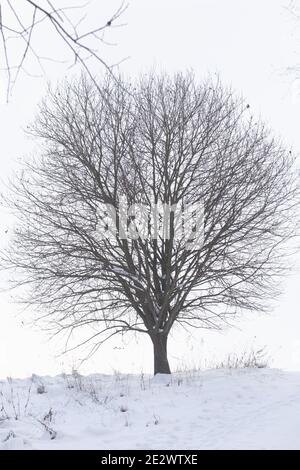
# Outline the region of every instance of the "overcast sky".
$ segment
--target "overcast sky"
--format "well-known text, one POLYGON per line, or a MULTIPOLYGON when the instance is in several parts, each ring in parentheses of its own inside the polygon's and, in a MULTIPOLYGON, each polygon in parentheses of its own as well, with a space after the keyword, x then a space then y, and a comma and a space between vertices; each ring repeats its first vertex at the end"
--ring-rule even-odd
MULTIPOLYGON (((296 71, 287 72, 300 62, 300 22, 286 8, 291 2, 282 0, 131 0, 122 20, 126 26, 111 30, 105 39, 117 44, 113 46, 102 46, 102 54, 110 65, 130 56, 120 66, 120 70, 133 77, 154 67, 168 72, 193 69, 198 80, 210 75, 218 74, 222 80, 244 95, 254 114, 261 116, 294 152, 300 152, 300 84, 296 71)), ((221 333, 200 331, 175 332, 169 346, 171 367, 190 367, 216 361, 226 353, 245 348, 266 346, 273 359, 273 366, 300 369, 300 341, 299 288, 300 274, 296 273, 284 282, 284 291, 274 311, 267 316, 248 314, 235 322, 235 328, 221 333)), ((78 366, 83 351, 67 356, 56 357, 62 349, 62 343, 57 341, 49 343, 46 334, 26 324, 31 311, 21 313, 13 302, 14 295, 1 293, 0 298, 0 377, 59 373, 78 366)), ((45 92, 47 79, 52 82, 75 73, 75 69, 67 70, 66 65, 54 63, 46 66, 46 76, 35 78, 21 74, 9 102, 5 103, 4 75, 1 76, 0 131, 1 141, 0 164, 2 190, 18 161, 34 151, 34 143, 26 137, 23 129, 34 118, 37 104, 45 92)), ((151 341, 138 342, 132 337, 127 345, 119 341, 103 348, 88 362, 82 365, 82 372, 110 372, 115 369, 123 371, 152 371, 151 341)), ((120 3, 112 0, 90 2, 89 11, 91 24, 104 23, 120 3)), ((40 50, 46 49, 49 55, 60 58, 61 48, 46 31, 46 36, 38 35, 40 50)), ((2 245, 8 242, 11 219, 2 210, 0 225, 2 245)))

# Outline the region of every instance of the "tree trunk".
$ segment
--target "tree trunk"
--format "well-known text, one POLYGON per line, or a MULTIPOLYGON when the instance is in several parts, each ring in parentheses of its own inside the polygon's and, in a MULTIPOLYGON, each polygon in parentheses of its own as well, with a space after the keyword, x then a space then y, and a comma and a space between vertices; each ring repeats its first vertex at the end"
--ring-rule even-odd
POLYGON ((157 335, 150 336, 153 344, 154 352, 154 375, 159 373, 164 374, 169 374, 171 373, 168 361, 167 354, 167 336, 161 334, 157 334, 157 335))

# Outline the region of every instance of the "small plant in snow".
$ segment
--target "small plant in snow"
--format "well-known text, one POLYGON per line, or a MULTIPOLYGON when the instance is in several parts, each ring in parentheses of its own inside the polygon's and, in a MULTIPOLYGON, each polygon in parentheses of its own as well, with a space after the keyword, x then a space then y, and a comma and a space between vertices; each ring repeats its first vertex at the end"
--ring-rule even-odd
POLYGON ((46 393, 46 389, 45 386, 40 377, 35 374, 32 374, 31 380, 37 385, 36 390, 37 394, 42 394, 46 393))
MULTIPOLYGON (((154 414, 153 415, 153 423, 154 425, 158 425, 160 421, 159 417, 154 414)), ((147 422, 146 425, 146 427, 149 427, 151 423, 149 422, 147 422)))
POLYGON ((121 374, 118 370, 114 369, 113 372, 115 380, 116 383, 120 383, 122 379, 121 374))
POLYGON ((111 398, 107 395, 105 395, 105 396, 101 402, 102 405, 106 405, 112 398, 111 398))
POLYGON ((233 353, 228 355, 226 359, 215 366, 217 369, 224 368, 232 369, 245 368, 265 368, 269 366, 269 359, 267 354, 266 347, 264 347, 257 349, 253 349, 253 348, 249 351, 244 351, 240 354, 233 353))
POLYGON ((48 413, 45 414, 43 418, 43 421, 46 422, 52 422, 53 416, 53 412, 51 407, 48 412, 48 413))
POLYGON ((57 432, 51 427, 43 421, 39 420, 37 421, 43 426, 45 430, 49 435, 50 439, 53 440, 57 437, 57 432))
POLYGON ((2 399, 2 402, 0 412, 0 423, 4 421, 9 419, 9 417, 4 406, 3 399, 3 395, 1 390, 0 395, 2 399))
POLYGON ((9 389, 7 394, 4 394, 2 390, 0 392, 1 403, 0 408, 0 421, 8 420, 12 417, 16 420, 20 419, 21 415, 26 415, 31 398, 32 380, 27 390, 27 394, 24 396, 24 400, 21 407, 19 393, 15 391, 13 381, 11 377, 7 377, 7 381, 9 385, 9 389))
POLYGON ((154 419, 154 423, 153 421, 154 425, 158 425, 159 423, 159 416, 158 418, 155 414, 153 415, 154 419))
POLYGON ((11 430, 3 440, 2 442, 6 442, 11 439, 13 438, 17 438, 16 437, 15 433, 11 430))
POLYGON ((83 377, 82 376, 76 369, 72 369, 72 376, 74 381, 74 385, 77 390, 79 391, 83 391, 84 389, 83 377))
POLYGON ((42 394, 46 393, 46 390, 44 385, 42 384, 40 385, 38 385, 37 388, 37 392, 38 394, 42 394))
POLYGON ((100 400, 97 391, 93 382, 92 380, 89 385, 89 389, 88 391, 91 397, 93 402, 96 403, 100 403, 100 400))
POLYGON ((62 374, 62 376, 66 381, 68 390, 69 389, 74 389, 74 388, 78 391, 83 391, 84 389, 83 377, 82 377, 76 369, 72 369, 72 375, 62 374))
POLYGON ((75 387, 73 381, 71 381, 69 377, 66 375, 65 378, 67 384, 67 388, 69 389, 73 389, 75 387))
POLYGON ((27 392, 27 396, 26 401, 24 407, 24 414, 28 413, 27 412, 27 411, 29 404, 31 396, 31 393, 33 381, 31 379, 31 382, 27 392))
POLYGON ((20 407, 20 402, 19 395, 17 392, 16 395, 14 389, 13 385, 13 381, 11 377, 7 377, 7 379, 10 389, 10 395, 8 399, 7 397, 7 401, 11 407, 13 411, 15 421, 19 419, 21 414, 20 407))
MULTIPOLYGON (((141 373, 140 378, 140 384, 141 390, 145 391, 147 389, 146 380, 145 382, 145 377, 144 373, 141 373)), ((147 380, 148 384, 148 389, 150 386, 150 379, 147 380)))

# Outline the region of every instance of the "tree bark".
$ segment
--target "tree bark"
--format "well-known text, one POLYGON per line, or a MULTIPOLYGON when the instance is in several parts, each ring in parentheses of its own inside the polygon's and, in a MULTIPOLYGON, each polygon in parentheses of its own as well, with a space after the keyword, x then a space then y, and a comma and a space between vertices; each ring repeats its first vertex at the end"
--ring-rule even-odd
POLYGON ((171 372, 167 356, 167 336, 162 334, 152 335, 151 338, 153 344, 154 354, 154 375, 159 373, 164 374, 170 374, 171 372))

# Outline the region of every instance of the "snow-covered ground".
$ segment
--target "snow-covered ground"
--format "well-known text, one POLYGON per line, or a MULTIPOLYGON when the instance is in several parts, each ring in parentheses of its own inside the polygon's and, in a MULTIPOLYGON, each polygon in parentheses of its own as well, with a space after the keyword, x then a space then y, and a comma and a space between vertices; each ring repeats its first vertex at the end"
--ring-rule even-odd
POLYGON ((248 369, 226 370, 215 370, 178 373, 167 379, 163 376, 125 375, 92 375, 85 377, 76 374, 53 377, 33 377, 29 379, 10 379, 0 382, 0 449, 199 449, 300 449, 300 372, 288 372, 272 369, 248 369))

